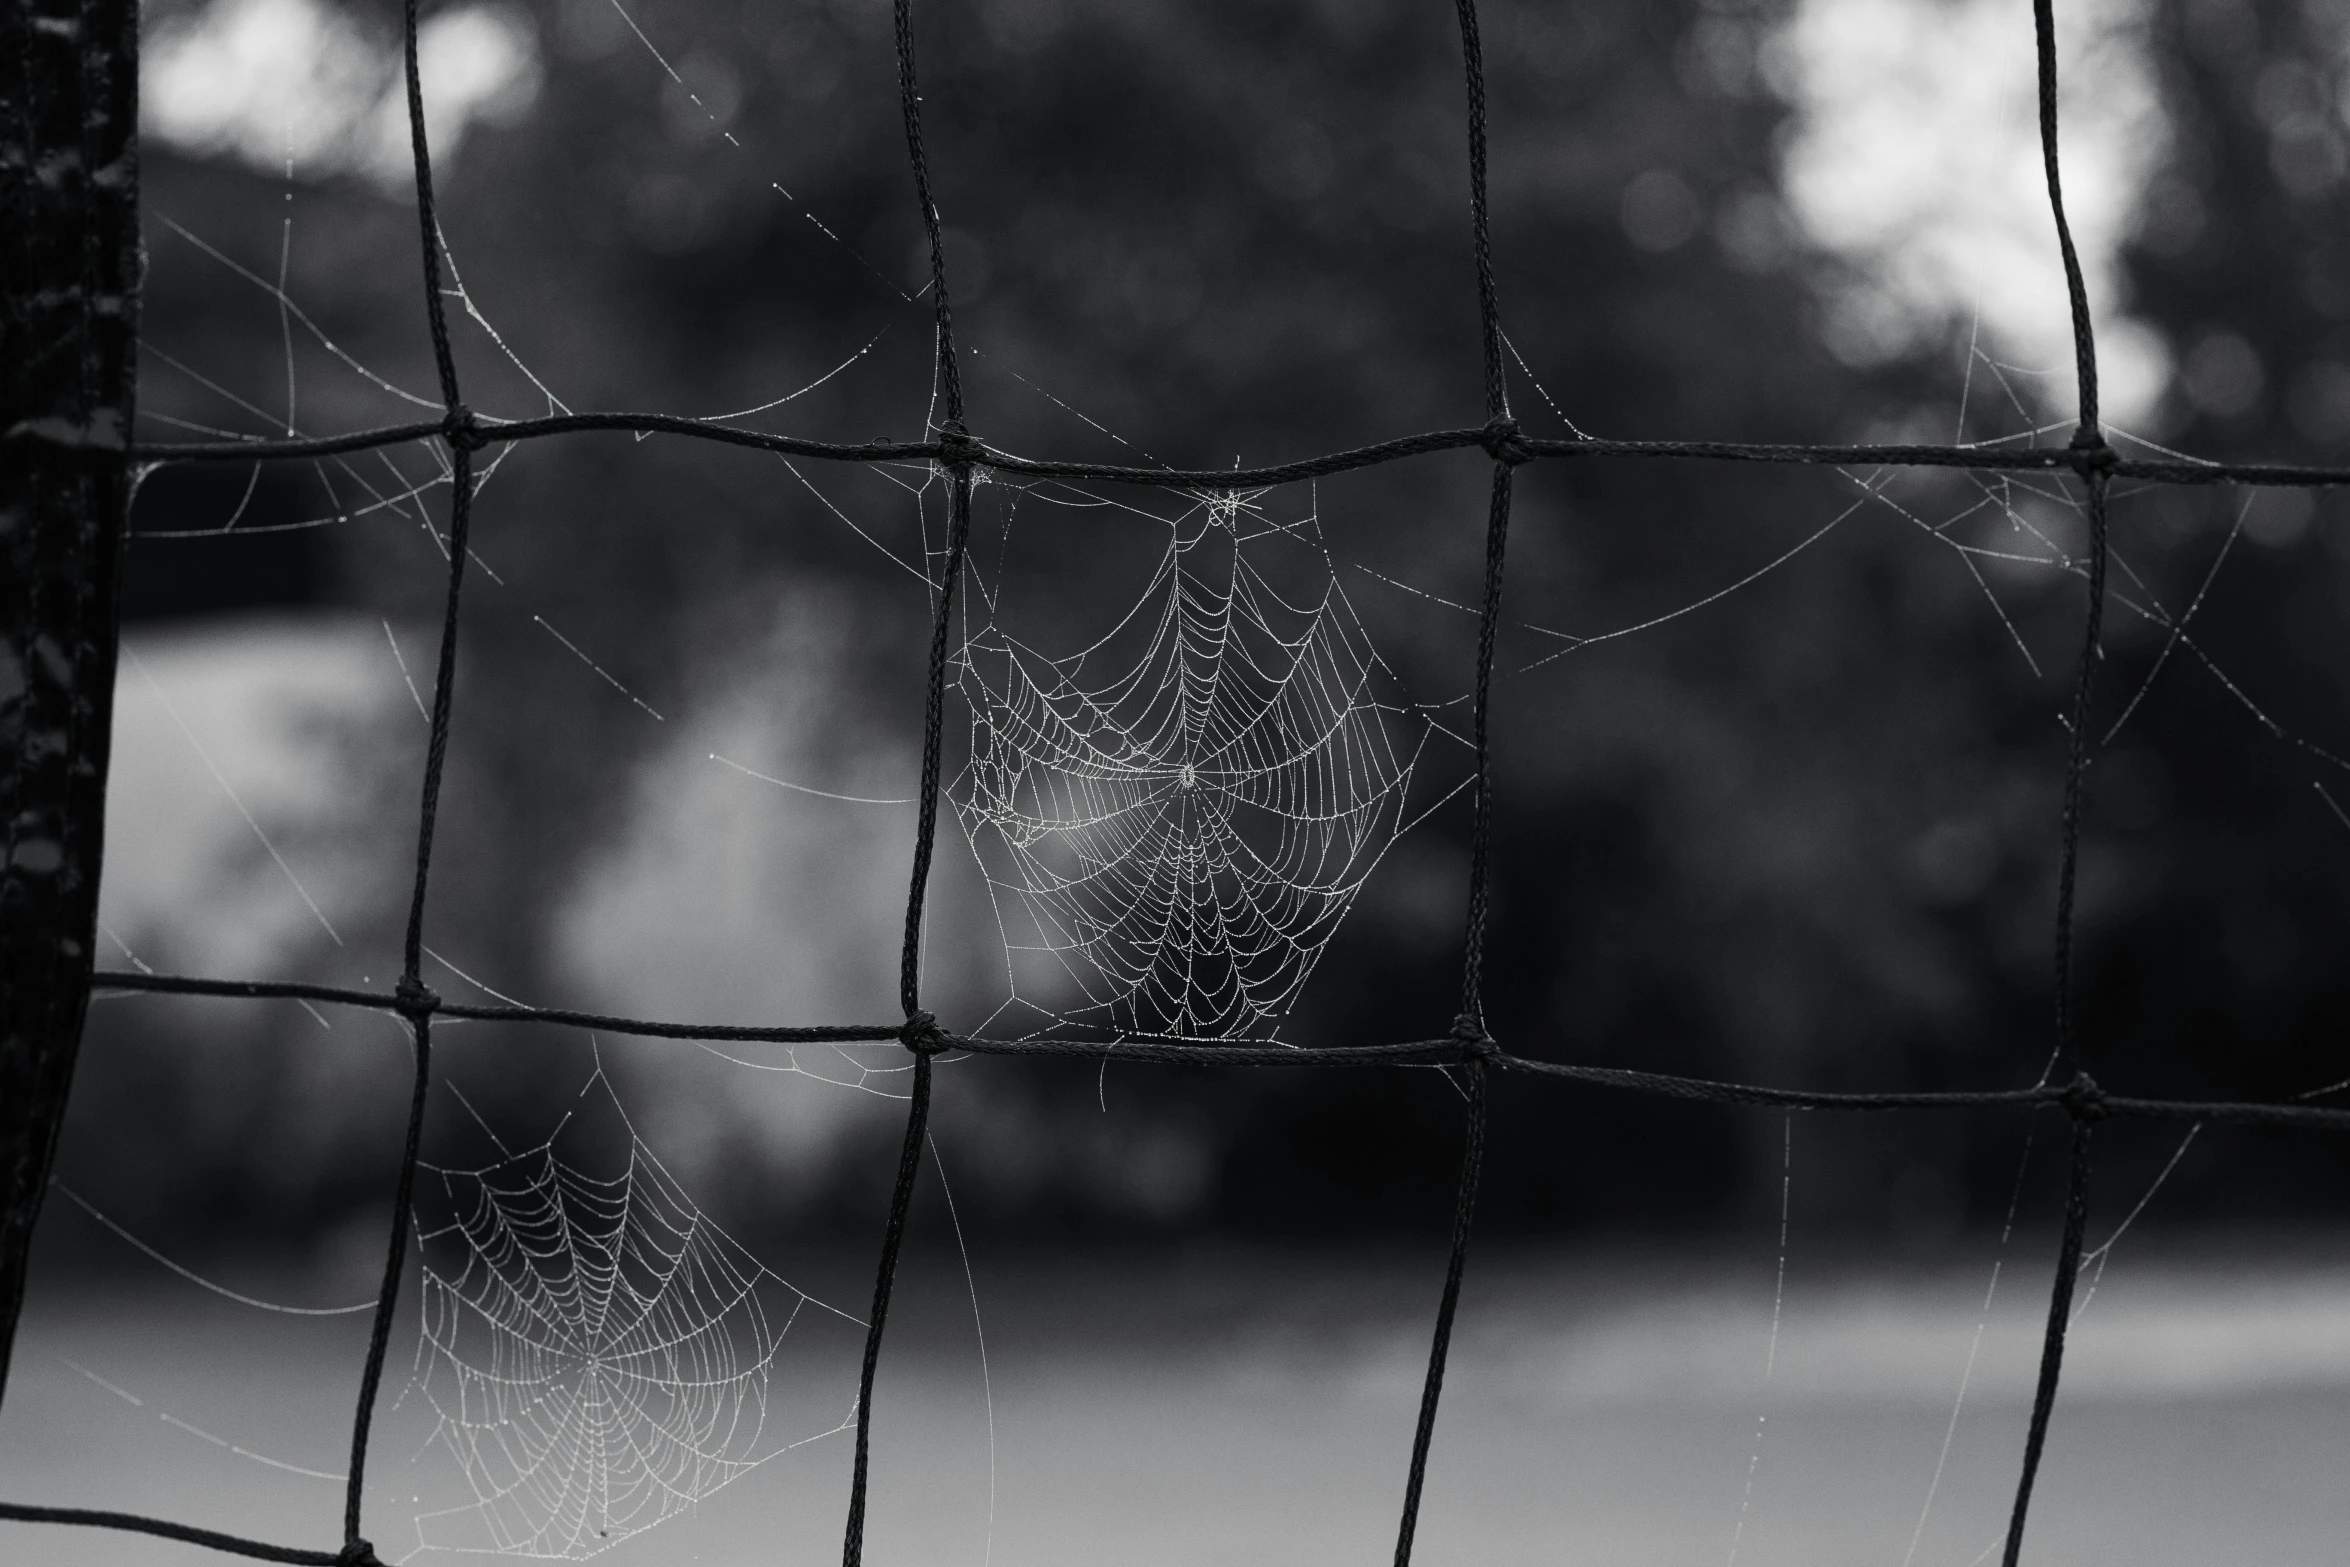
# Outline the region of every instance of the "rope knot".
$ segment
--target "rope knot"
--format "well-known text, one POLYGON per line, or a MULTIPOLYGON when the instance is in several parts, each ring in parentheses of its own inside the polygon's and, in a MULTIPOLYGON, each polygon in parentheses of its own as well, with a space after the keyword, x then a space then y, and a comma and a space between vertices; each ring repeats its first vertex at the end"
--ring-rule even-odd
POLYGON ((404 975, 395 986, 394 993, 398 1012, 413 1019, 428 1016, 441 1007, 441 997, 418 978, 411 975, 404 975))
POLYGON ((935 1054, 950 1048, 947 1036, 939 1026, 933 1014, 925 1010, 915 1009, 909 1013, 899 1035, 902 1044, 909 1050, 917 1054, 935 1054))
POLYGON ((459 403, 449 409, 442 423, 442 436, 451 447, 469 452, 479 451, 491 443, 475 413, 466 405, 459 403))
POLYGON ((950 466, 966 465, 976 460, 984 451, 984 445, 972 437, 960 423, 949 421, 939 432, 936 441, 940 453, 939 461, 950 466))
POLYGON ((1462 1046, 1465 1052, 1479 1060, 1492 1060, 1501 1054, 1501 1047, 1485 1030, 1481 1018, 1474 1014, 1465 1012, 1456 1016, 1449 1033, 1450 1039, 1462 1046))
POLYGON ((1493 419, 1484 425, 1479 442, 1494 460, 1514 467, 1532 461, 1535 455, 1515 420, 1505 416, 1493 419))
POLYGON ((371 1543, 363 1538, 354 1537, 343 1546, 335 1558, 338 1567, 382 1567, 382 1563, 375 1553, 371 1543))
POLYGON ((2120 460, 2119 455, 2105 440, 2101 430, 2085 425, 2077 429, 2068 449, 2075 469, 2085 476, 2103 474, 2114 468, 2120 460))
POLYGON ((2108 1117, 2111 1112, 2104 1092, 2089 1074, 2080 1071, 2066 1086, 2060 1100, 2076 1122, 2093 1124, 2108 1117))

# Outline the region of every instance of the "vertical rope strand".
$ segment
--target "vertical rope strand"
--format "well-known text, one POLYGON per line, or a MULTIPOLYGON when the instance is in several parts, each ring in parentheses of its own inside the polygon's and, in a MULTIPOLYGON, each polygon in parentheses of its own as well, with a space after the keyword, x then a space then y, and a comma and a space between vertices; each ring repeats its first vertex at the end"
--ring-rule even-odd
POLYGON ((925 1132, 931 1093, 932 1053, 927 1048, 917 1050, 906 1132, 887 1219, 861 1368, 851 1492, 843 1545, 843 1567, 861 1567, 869 1475, 870 1415, 882 1337, 925 1132))
POLYGON ((2067 284, 2076 357, 2078 422, 2075 446, 2102 445, 2099 411, 2098 379, 2092 328, 2084 278, 2063 201, 2059 164, 2057 55, 2052 0, 2033 0, 2037 57, 2039 126, 2047 188, 2067 284))
POLYGON ((2075 913, 2081 819, 2089 759, 2089 713, 2096 667, 2101 658, 2101 630, 2108 562, 2107 480, 2101 472, 2087 477, 2087 505, 2091 534, 2088 567, 2088 598, 2082 642, 2068 716, 2068 753, 2062 809, 2053 951, 2057 1044, 2050 1072, 2061 1076, 2079 1070, 2084 1063, 2079 1039, 2075 987, 2075 913))
POLYGON ((967 554, 970 521, 971 475, 968 465, 956 465, 949 477, 950 517, 947 556, 934 614, 928 664, 923 748, 916 839, 901 952, 900 999, 910 1022, 928 1016, 921 1011, 919 987, 922 926, 928 881, 934 855, 943 751, 943 714, 955 596, 967 554))
POLYGON ((366 1456, 413 1218, 414 1185, 430 1083, 431 1015, 439 1000, 422 982, 423 925, 453 707, 461 598, 469 547, 474 452, 483 444, 461 397, 443 297, 433 179, 422 95, 417 0, 407 0, 403 8, 403 59, 428 328, 445 412, 444 434, 449 447, 451 489, 447 587, 420 799, 415 867, 397 989, 412 1030, 415 1055, 413 1084, 389 1236, 385 1271, 376 1303, 354 1420, 346 1497, 342 1559, 358 1567, 378 1560, 361 1533, 366 1456))
POLYGON ((2053 1411, 2072 1302, 2084 1244, 2090 1165, 2090 1141, 2095 1112, 2076 1106, 2064 1224, 2024 1458, 2003 1555, 2003 1567, 2018 1567, 2028 1510, 2053 1411))
POLYGON ((1485 1037, 1485 1011, 1482 984, 1486 935, 1489 914, 1492 801, 1489 729, 1492 681, 1513 485, 1513 465, 1505 459, 1495 462, 1491 490, 1483 596, 1481 605, 1473 705, 1472 739, 1474 758, 1470 883, 1464 946, 1462 1013, 1455 1030, 1471 1037, 1485 1037))
POLYGON ((1473 1222, 1483 1159, 1486 1124, 1486 1065, 1473 1060, 1464 1069, 1468 1102, 1466 1142, 1452 1232, 1449 1262, 1418 1414, 1395 1555, 1395 1567, 1409 1567, 1416 1532, 1426 1472, 1473 1222))
MULTIPOLYGON (((1487 419, 1485 445, 1494 459, 1475 681, 1473 736, 1475 759, 1469 900, 1465 918, 1462 1007, 1452 1032, 1463 1041, 1490 1044, 1485 1027, 1482 983, 1491 838, 1490 693, 1515 466, 1531 455, 1509 416, 1497 293, 1492 270, 1487 187, 1487 105, 1480 36, 1475 0, 1456 0, 1466 87, 1472 243, 1482 344, 1487 419)), ((1395 1567, 1409 1567, 1472 1230, 1486 1135, 1486 1069, 1484 1060, 1473 1060, 1465 1067, 1468 1122, 1449 1253, 1414 1434, 1395 1552, 1395 1567)))
POLYGON ((921 1006, 920 973, 922 927, 935 844, 943 745, 943 710, 954 604, 968 546, 972 477, 961 387, 941 231, 932 195, 923 140, 910 0, 895 0, 894 17, 901 106, 912 174, 930 251, 938 388, 944 415, 940 425, 949 490, 949 526, 946 559, 938 587, 928 659, 917 830, 901 950, 900 995, 906 1018, 902 1039, 916 1057, 902 1155, 893 1186, 860 1374, 854 1459, 842 1557, 844 1567, 861 1567, 868 1504, 872 1402, 880 1352, 929 1112, 933 1056, 942 1039, 935 1021, 921 1006))
POLYGON ((1471 218, 1488 422, 1484 442, 1494 461, 1474 695, 1473 734, 1474 767, 1470 886, 1465 935, 1462 1010, 1454 1031, 1464 1037, 1484 1037, 1482 967, 1489 898, 1491 791, 1489 735, 1490 691, 1513 482, 1512 469, 1531 455, 1509 414, 1497 291, 1492 270, 1487 183, 1487 102, 1476 0, 1456 0, 1466 83, 1471 218))
POLYGON ((1498 300, 1491 259, 1487 185, 1487 105, 1479 26, 1475 0, 1457 0, 1456 6, 1463 51, 1467 97, 1467 124, 1473 251, 1481 325, 1487 418, 1494 421, 1509 417, 1498 300))
POLYGON ((447 324, 440 267, 439 240, 433 180, 421 87, 418 0, 404 0, 404 71, 421 244, 427 315, 437 374, 446 410, 453 414, 462 406, 447 324))
POLYGON ((901 957, 901 1003, 912 1028, 918 1017, 926 1028, 930 1020, 920 1009, 919 978, 921 928, 929 873, 934 851, 943 732, 943 707, 953 602, 964 562, 969 528, 971 470, 968 462, 954 460, 957 448, 968 445, 941 233, 932 196, 923 137, 910 0, 895 0, 894 19, 901 105, 911 170, 930 250, 940 396, 944 405, 950 512, 947 557, 939 588, 929 655, 922 772, 917 831, 901 957))
POLYGON ((2107 477, 2113 458, 2100 427, 2096 352, 2085 284, 2062 196, 2058 110, 2058 63, 2052 0, 2034 0, 2039 129, 2049 201, 2067 282, 2078 386, 2078 424, 2072 443, 2086 490, 2090 537, 2084 638, 2071 701, 2053 946, 2057 1042, 2049 1071, 2078 1071, 2081 1066, 2073 983, 2080 812, 2089 760, 2088 712, 2100 648, 2108 553, 2106 502, 2107 477))
POLYGON ((2053 944, 2057 1040, 2044 1082, 2060 1068, 2074 1074, 2065 1102, 2074 1120, 2064 1225, 2029 1429, 2002 1565, 2017 1567, 2030 1503, 2054 1405, 2085 1231, 2092 1125, 2104 1114, 2101 1095, 2082 1067, 2074 993, 2075 916, 2081 810, 2089 758, 2088 715, 2100 649, 2108 554, 2106 491, 2114 455, 2101 430, 2095 342, 2084 280, 2063 200, 2059 156, 2058 67, 2052 0, 2034 0, 2039 122, 2046 185, 2066 279, 2076 360, 2078 420, 2071 444, 2085 489, 2089 524, 2088 601, 2070 708, 2053 944))
POLYGON ((415 873, 403 951, 403 984, 421 990, 422 927, 453 700, 460 600, 468 555, 472 490, 472 456, 482 443, 461 397, 443 298, 434 183, 421 88, 418 0, 404 0, 404 65, 428 329, 444 405, 446 438, 451 450, 451 516, 447 547, 449 573, 423 783, 415 873))
POLYGON ((930 252, 939 393, 944 406, 944 428, 960 433, 964 414, 959 364, 955 353, 950 299, 947 285, 941 228, 932 195, 922 128, 910 0, 895 0, 894 21, 901 105, 910 162, 930 252))
POLYGON ((390 1322, 404 1268, 424 1110, 429 1089, 431 1028, 428 1014, 412 1018, 414 1050, 413 1086, 405 1142, 396 1184, 393 1225, 367 1349, 352 1436, 344 1516, 344 1557, 356 1567, 377 1560, 361 1532, 365 1469, 374 1410, 387 1351, 390 1322))
POLYGON ((427 749, 421 791, 415 868, 403 946, 403 985, 420 992, 424 916, 453 711, 461 595, 468 555, 473 477, 473 452, 462 444, 452 443, 450 526, 446 544, 449 559, 442 627, 429 720, 427 749))

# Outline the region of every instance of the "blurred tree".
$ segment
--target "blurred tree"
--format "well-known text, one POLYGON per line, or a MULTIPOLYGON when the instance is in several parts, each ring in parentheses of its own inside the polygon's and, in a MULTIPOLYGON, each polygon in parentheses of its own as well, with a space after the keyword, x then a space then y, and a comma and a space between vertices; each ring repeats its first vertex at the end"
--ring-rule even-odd
MULTIPOLYGON (((1961 559, 1953 540, 2010 548, 2016 515, 2077 548, 2063 505, 1964 479, 1592 463, 1528 470, 1513 548, 1504 666, 1514 671, 1599 632, 1704 608, 1503 681, 1498 712, 1501 864, 1488 988, 1496 1031, 1523 1052, 1839 1086, 2008 1081, 2036 1070, 2051 1041, 2046 948, 2076 579, 1961 559)), ((1479 418, 1457 39, 1448 7, 1379 0, 1267 5, 985 0, 918 10, 925 117, 978 433, 1006 449, 1202 465, 1279 458, 1479 418)), ((466 301, 497 326, 462 343, 469 399, 508 415, 572 408, 752 409, 839 372, 753 422, 835 440, 919 433, 931 344, 883 1, 557 0, 528 14, 547 60, 530 113, 471 133, 444 172, 444 224, 466 301)), ((1497 255, 1521 416, 1536 430, 1811 440, 1954 428, 1960 345, 1858 369, 1822 348, 1813 282, 1825 268, 1775 194, 1774 2, 1488 6, 1497 255)), ((794 581, 854 604, 846 670, 876 714, 916 712, 922 588, 885 554, 919 549, 911 505, 887 477, 809 474, 691 443, 592 438, 510 453, 486 491, 479 546, 497 574, 468 611, 458 781, 435 913, 484 973, 535 997, 563 984, 550 923, 637 803, 631 780, 665 735, 546 633, 541 616, 656 710, 690 710, 794 581)), ((2099 765, 2085 910, 2093 1062, 2117 1086, 2284 1095, 2343 1076, 2341 837, 2313 788, 2339 753, 2341 523, 2264 499, 2184 642, 2117 610, 2102 721, 2160 668, 2152 694, 2099 765), (2296 738, 2279 743, 2207 666, 2206 655, 2296 738)), ((2339 242, 2341 41, 2317 12, 2196 0, 2154 27, 2177 149, 2128 258, 2138 310, 2181 347, 2170 430, 2196 450, 2337 456, 2350 432, 2350 301, 2326 259, 2339 242)), ((1386 1225, 1448 1204, 1457 1102, 1431 1079, 1271 1074, 1125 1079, 993 1068, 955 1117, 1008 1152, 970 1171, 978 1212, 1032 1220, 1386 1225)), ((402 386, 428 385, 406 198, 373 175, 285 179, 166 156, 151 159, 149 343, 241 392, 283 383, 276 304, 181 233, 266 278, 284 252, 291 291, 334 341, 402 386)), ((1513 1084, 1502 1096, 1490 1214, 1523 1226, 1737 1211, 1779 1161, 1779 1126, 1513 1084)), ((1290 1033, 1317 1042, 1435 1032, 1455 1009, 1465 813, 1456 801, 1396 852, 1331 950, 1290 1033)), ((2012 1181, 2012 1137, 1819 1127, 1807 1199, 1845 1223, 1930 1230, 1999 1211, 2012 1181)), ((1342 563, 1459 602, 1475 591, 1485 474, 1465 455, 1324 485, 1317 502, 1342 563)), ((2118 592, 2188 603, 2236 498, 2117 499, 2118 592)), ((422 621, 438 593, 438 554, 416 523, 389 512, 336 528, 333 597, 422 621)), ((1345 584, 1414 697, 1442 704, 1466 686, 1470 620, 1364 575, 1345 584)), ((2312 1140, 2190 1167, 2205 1201, 2331 1202, 2344 1151, 2312 1140)), ((1031 602, 1082 602, 1120 579, 1029 534, 999 566, 1031 602)), ((303 344, 306 424, 408 416, 303 344)), ((151 359, 146 409, 220 423, 203 389, 151 359)), ((312 507, 348 508, 353 478, 321 468, 312 507)))

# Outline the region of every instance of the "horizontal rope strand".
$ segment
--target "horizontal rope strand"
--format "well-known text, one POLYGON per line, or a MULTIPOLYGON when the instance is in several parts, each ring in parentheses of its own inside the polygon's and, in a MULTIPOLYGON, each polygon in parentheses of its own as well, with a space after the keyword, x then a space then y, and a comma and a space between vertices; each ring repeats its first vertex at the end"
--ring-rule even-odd
POLYGON ((0 1521, 56 1524, 111 1529, 150 1535, 262 1561, 296 1564, 300 1567, 337 1567, 338 1553, 278 1545, 135 1513, 0 1502, 0 1521))
MULTIPOLYGON (((1320 1068, 1346 1066, 1462 1064, 1482 1059, 1503 1070, 1611 1089, 1703 1102, 1831 1111, 1943 1110, 2062 1105, 2079 1090, 2060 1083, 2008 1089, 1889 1091, 1817 1091, 1536 1059, 1454 1035, 1422 1040, 1314 1048, 1156 1040, 998 1039, 939 1031, 922 1043, 923 1052, 987 1056, 1026 1056, 1196 1066, 1320 1068)), ((468 1005, 296 982, 230 980, 100 970, 93 988, 227 999, 289 999, 470 1020, 572 1026, 634 1037, 746 1043, 890 1043, 905 1039, 905 1022, 798 1026, 685 1024, 548 1008, 468 1005)), ((2111 1117, 2350 1131, 2350 1108, 2252 1101, 2179 1100, 2099 1093, 2098 1102, 2111 1117)))
MULTIPOLYGON (((1485 427, 1427 432, 1271 466, 1225 469, 1151 468, 1024 458, 973 443, 883 441, 839 443, 775 434, 681 416, 619 412, 566 415, 507 422, 478 420, 467 426, 471 438, 487 445, 598 431, 674 435, 812 459, 864 463, 965 462, 1009 475, 1221 491, 1303 481, 1429 454, 1486 446, 1491 434, 1485 427)), ((2350 486, 2350 467, 2120 457, 2107 448, 2002 448, 1978 445, 1761 443, 1709 440, 1522 439, 1522 451, 1529 460, 1623 457, 1807 465, 1944 468, 1986 472, 2101 471, 2115 478, 2184 485, 2238 484, 2287 487, 2350 486)), ((189 443, 141 443, 131 448, 133 459, 153 463, 313 459, 448 436, 446 419, 318 438, 189 443)), ((73 443, 47 428, 10 431, 11 438, 73 443)))

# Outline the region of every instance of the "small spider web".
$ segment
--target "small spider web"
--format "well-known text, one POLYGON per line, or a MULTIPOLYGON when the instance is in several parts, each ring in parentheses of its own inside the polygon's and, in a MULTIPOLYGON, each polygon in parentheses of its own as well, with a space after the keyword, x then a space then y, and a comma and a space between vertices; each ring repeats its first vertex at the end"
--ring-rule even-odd
POLYGON ((770 1377, 784 1334, 811 1298, 787 1285, 714 1225, 631 1130, 621 1174, 608 1179, 585 1174, 559 1156, 555 1139, 473 1170, 421 1166, 438 1179, 451 1220, 420 1232, 422 1320, 412 1387, 437 1417, 434 1437, 462 1473, 473 1500, 416 1517, 421 1548, 559 1559, 586 1559, 685 1510, 787 1448, 762 1445, 770 1411, 770 1377), (791 1302, 779 1327, 760 1295, 772 1280, 791 1302))
POLYGON ((1175 519, 1140 597, 1101 639, 1059 658, 1014 635, 1002 622, 1002 595, 976 579, 972 604, 985 621, 968 632, 955 669, 972 724, 969 761, 950 792, 996 905, 1014 1002, 1046 1017, 1040 1032, 1107 1029, 1120 1035, 1209 1039, 1268 1037, 1277 1029, 1366 879, 1398 832, 1417 754, 1397 745, 1394 682, 1341 589, 1312 517, 1288 525, 1268 518, 1262 492, 1198 493, 1175 519))

